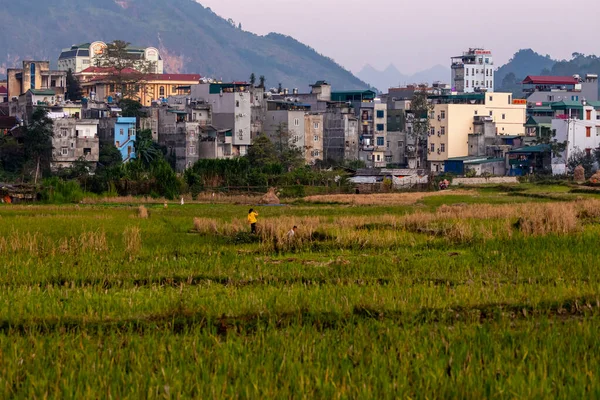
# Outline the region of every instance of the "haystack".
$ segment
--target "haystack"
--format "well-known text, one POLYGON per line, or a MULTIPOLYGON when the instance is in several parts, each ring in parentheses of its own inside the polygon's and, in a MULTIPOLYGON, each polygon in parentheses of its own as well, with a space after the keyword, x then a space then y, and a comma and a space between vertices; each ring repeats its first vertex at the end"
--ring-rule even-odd
POLYGON ((578 183, 584 183, 585 181, 585 171, 582 165, 580 165, 576 167, 574 171, 574 181, 578 183))
POLYGON ((590 178, 590 182, 593 184, 600 184, 600 171, 598 171, 590 178))
POLYGON ((280 200, 279 199, 275 193, 275 188, 269 188, 268 192, 260 199, 259 204, 280 204, 280 200))

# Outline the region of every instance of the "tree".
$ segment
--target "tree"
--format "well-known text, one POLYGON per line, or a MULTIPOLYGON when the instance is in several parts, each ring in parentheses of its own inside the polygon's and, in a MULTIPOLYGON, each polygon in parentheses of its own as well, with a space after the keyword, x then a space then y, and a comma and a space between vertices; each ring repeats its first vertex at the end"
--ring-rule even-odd
POLYGON ((98 164, 101 169, 106 169, 118 167, 122 166, 122 155, 120 151, 111 142, 106 144, 101 144, 99 151, 99 159, 98 164))
POLYGON ((119 105, 122 110, 122 117, 141 117, 146 115, 141 111, 143 107, 142 104, 135 100, 129 99, 124 99, 119 102, 119 105))
POLYGON ((147 79, 147 75, 156 71, 156 66, 154 62, 140 59, 138 55, 130 53, 128 50, 129 43, 121 40, 116 40, 108 45, 96 59, 96 66, 108 69, 105 82, 114 86, 116 92, 121 93, 121 98, 136 98, 140 90, 144 85, 147 79))
POLYGON ((23 144, 27 160, 35 164, 35 175, 34 182, 37 184, 40 173, 49 170, 52 157, 53 120, 49 118, 47 109, 43 108, 36 108, 33 113, 29 124, 26 126, 23 144))
POLYGON ((539 145, 546 145, 550 146, 552 157, 560 157, 566 149, 567 145, 566 141, 562 142, 558 142, 556 138, 556 130, 551 129, 547 127, 542 127, 539 136, 535 139, 534 144, 539 145))
POLYGON ((262 134, 253 140, 253 145, 249 148, 246 156, 252 166, 259 167, 264 167, 265 165, 277 163, 279 161, 278 158, 277 152, 274 145, 269 138, 262 134))
POLYGON ((575 150, 570 156, 567 162, 567 166, 569 174, 572 175, 574 174, 576 168, 580 165, 582 165, 585 171, 585 177, 588 178, 592 176, 594 171, 594 158, 591 154, 587 154, 587 153, 581 150, 575 150))
POLYGON ((71 69, 67 70, 66 82, 67 90, 66 95, 67 99, 71 101, 80 101, 83 96, 82 90, 78 79, 74 76, 71 69))
POLYGON ((413 117, 412 122, 413 127, 412 134, 409 134, 415 143, 415 155, 419 161, 419 164, 422 168, 426 162, 428 136, 430 131, 430 117, 434 107, 428 100, 427 88, 422 87, 415 91, 411 104, 411 109, 413 117))
POLYGON ((147 129, 138 131, 136 135, 135 149, 136 155, 138 162, 147 167, 153 163, 153 161, 162 156, 160 148, 152 139, 152 131, 147 129))
POLYGON ((249 84, 250 83, 254 88, 256 81, 256 77, 253 71, 250 76, 249 84))
POLYGON ((264 74, 263 76, 262 74, 259 78, 259 87, 263 89, 265 89, 266 81, 264 74))

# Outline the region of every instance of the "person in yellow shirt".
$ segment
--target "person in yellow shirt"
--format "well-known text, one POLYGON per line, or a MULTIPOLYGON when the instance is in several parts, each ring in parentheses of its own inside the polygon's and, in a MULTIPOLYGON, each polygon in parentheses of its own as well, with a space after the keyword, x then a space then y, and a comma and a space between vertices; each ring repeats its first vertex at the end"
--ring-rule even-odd
POLYGON ((251 232, 252 234, 256 234, 257 233, 256 229, 256 225, 257 221, 258 213, 252 209, 250 209, 248 215, 248 221, 251 227, 251 232))

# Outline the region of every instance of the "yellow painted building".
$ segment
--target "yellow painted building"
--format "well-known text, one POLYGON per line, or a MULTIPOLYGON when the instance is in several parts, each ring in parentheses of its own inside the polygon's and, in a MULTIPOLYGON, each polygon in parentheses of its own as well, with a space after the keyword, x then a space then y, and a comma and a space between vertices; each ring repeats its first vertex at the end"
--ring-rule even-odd
MULTIPOLYGON (((145 106, 151 106, 153 101, 169 98, 169 96, 186 95, 190 94, 192 85, 198 84, 201 76, 197 74, 150 74, 143 77, 140 84, 135 85, 134 92, 136 88, 138 93, 127 97, 138 101, 145 106)), ((122 89, 108 79, 108 73, 98 68, 90 68, 83 71, 79 74, 83 91, 85 97, 99 101, 106 101, 110 97, 116 100, 122 94, 122 89)))
POLYGON ((514 104, 511 93, 489 92, 485 93, 464 94, 440 96, 432 96, 431 100, 434 106, 430 122, 430 133, 428 137, 427 158, 432 171, 439 172, 444 171, 444 162, 449 158, 469 156, 468 140, 469 134, 474 133, 474 123, 475 117, 490 117, 495 124, 497 135, 525 135, 526 105, 522 104, 514 104))

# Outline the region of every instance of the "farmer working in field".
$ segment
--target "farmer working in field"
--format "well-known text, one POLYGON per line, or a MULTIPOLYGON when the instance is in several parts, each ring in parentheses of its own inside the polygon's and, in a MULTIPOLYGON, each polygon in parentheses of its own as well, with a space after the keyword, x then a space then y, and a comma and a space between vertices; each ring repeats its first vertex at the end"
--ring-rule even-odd
POLYGON ((257 221, 258 213, 252 209, 250 209, 248 215, 248 221, 251 227, 251 232, 252 234, 256 234, 256 225, 257 221))

